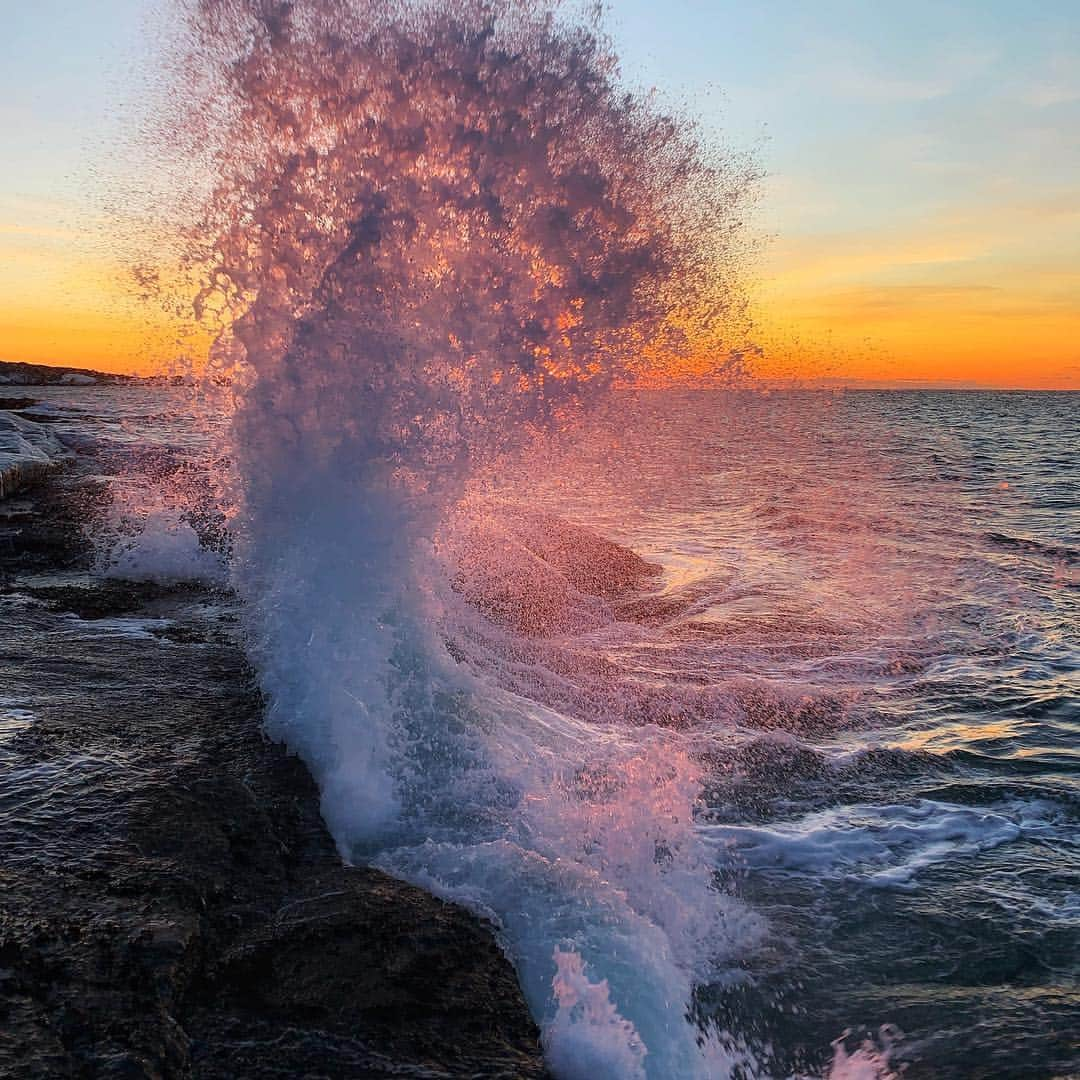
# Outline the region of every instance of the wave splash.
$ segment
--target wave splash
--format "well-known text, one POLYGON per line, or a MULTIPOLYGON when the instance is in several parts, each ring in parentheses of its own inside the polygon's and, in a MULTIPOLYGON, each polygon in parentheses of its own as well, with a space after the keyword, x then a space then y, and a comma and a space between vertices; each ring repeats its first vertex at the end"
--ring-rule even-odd
MULTIPOLYGON (((250 648, 268 698, 268 729, 305 757, 321 786, 325 818, 346 859, 371 861, 494 918, 542 1027, 551 1064, 562 1077, 712 1077, 755 1066, 734 1039, 691 1019, 694 984, 732 962, 759 931, 754 918, 714 888, 711 854, 693 829, 702 780, 687 747, 655 722, 629 727, 563 713, 520 692, 521 680, 498 677, 510 652, 474 653, 493 632, 492 615, 461 589, 461 528, 471 515, 464 496, 503 460, 607 401, 616 388, 664 378, 730 379, 742 365, 745 325, 737 281, 742 203, 753 178, 742 164, 710 157, 686 128, 619 86, 616 62, 597 28, 547 4, 469 2, 453 6, 361 0, 195 0, 188 6, 184 136, 210 166, 214 185, 189 236, 186 263, 202 277, 197 313, 217 327, 208 382, 230 389, 236 579, 247 600, 250 648)), ((524 583, 519 602, 543 610, 547 587, 518 549, 487 536, 478 558, 490 594, 507 599, 499 580, 524 583)), ((602 589, 584 608, 602 609, 602 589)))

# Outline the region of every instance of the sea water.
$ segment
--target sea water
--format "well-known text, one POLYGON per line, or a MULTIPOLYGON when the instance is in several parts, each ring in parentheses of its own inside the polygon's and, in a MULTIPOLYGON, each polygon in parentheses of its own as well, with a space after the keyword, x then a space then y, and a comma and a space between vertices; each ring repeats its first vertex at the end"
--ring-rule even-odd
MULTIPOLYGON (((1080 854, 1076 840, 1078 527, 1075 393, 854 392, 842 394, 669 391, 625 396, 611 414, 482 488, 485 520, 543 510, 615 540, 661 568, 625 599, 603 600, 581 627, 522 635, 478 612, 442 581, 446 558, 432 541, 425 588, 373 605, 361 538, 380 537, 369 507, 324 513, 301 499, 292 515, 301 539, 279 556, 251 646, 271 698, 269 729, 304 754, 323 785, 325 813, 345 858, 374 862, 493 917, 544 1032, 551 1065, 560 1075, 799 1075, 884 1075, 906 1063, 909 1076, 1058 1076, 1073 1068, 1080 854), (829 1046, 848 1030, 847 1051, 829 1046)), ((128 484, 162 486, 161 455, 197 461, 198 443, 160 390, 42 390, 63 434, 131 454, 128 484)), ((145 532, 162 527, 160 499, 145 532)))

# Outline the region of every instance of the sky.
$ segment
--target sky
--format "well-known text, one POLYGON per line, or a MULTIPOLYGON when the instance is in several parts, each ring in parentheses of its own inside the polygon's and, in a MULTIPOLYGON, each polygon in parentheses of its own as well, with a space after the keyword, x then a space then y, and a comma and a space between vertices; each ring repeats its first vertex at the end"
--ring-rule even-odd
MULTIPOLYGON (((751 221, 764 240, 754 272, 754 303, 765 353, 763 374, 802 374, 845 382, 1080 388, 1080 7, 1075 0, 933 0, 712 0, 612 0, 606 13, 627 81, 690 113, 733 148, 752 150, 767 175, 751 221)), ((109 228, 96 175, 107 172, 152 10, 151 0, 97 0, 92 4, 0 0, 6 34, 0 57, 0 359, 80 364, 114 370, 144 369, 168 341, 150 346, 133 328, 147 316, 125 304, 115 284, 121 272, 101 240, 109 228)))

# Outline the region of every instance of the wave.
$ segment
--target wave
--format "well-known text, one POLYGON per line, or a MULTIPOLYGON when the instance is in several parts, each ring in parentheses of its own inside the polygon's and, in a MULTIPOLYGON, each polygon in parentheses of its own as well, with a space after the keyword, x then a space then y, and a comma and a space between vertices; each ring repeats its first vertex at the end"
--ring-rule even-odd
POLYGON ((1051 544, 1026 537, 1020 537, 998 532, 986 533, 986 540, 996 547, 1024 554, 1038 556, 1070 565, 1080 564, 1080 550, 1064 544, 1051 544))
POLYGON ((958 857, 992 849, 1023 836, 1040 837, 1053 836, 1053 808, 1044 800, 1015 800, 989 810, 920 799, 905 805, 856 805, 812 813, 800 820, 764 827, 708 826, 712 841, 729 849, 733 844, 751 866, 770 873, 804 875, 819 883, 834 878, 857 880, 875 888, 912 889, 917 875, 936 865, 954 862, 958 857))
POLYGON ((542 1028, 550 1063, 561 1077, 715 1077, 755 1066, 736 1038, 693 1016, 694 983, 731 968, 762 933, 760 920, 715 886, 713 857, 693 825, 702 790, 701 768, 684 739, 662 725, 663 708, 629 725, 561 710, 537 687, 585 675, 535 662, 533 682, 522 675, 528 643, 602 633, 658 572, 642 558, 571 524, 539 515, 525 494, 511 508, 484 502, 485 481, 624 387, 681 378, 724 383, 739 374, 748 348, 739 280, 742 211, 753 171, 702 146, 689 128, 620 85, 616 61, 597 27, 547 3, 377 3, 372 0, 199 0, 188 5, 177 122, 166 129, 212 167, 213 187, 188 231, 184 265, 202 278, 195 308, 217 330, 206 385, 225 389, 232 418, 220 483, 230 507, 234 581, 246 603, 248 646, 268 702, 267 729, 302 755, 320 784, 324 816, 346 860, 371 862, 494 919, 542 1028))

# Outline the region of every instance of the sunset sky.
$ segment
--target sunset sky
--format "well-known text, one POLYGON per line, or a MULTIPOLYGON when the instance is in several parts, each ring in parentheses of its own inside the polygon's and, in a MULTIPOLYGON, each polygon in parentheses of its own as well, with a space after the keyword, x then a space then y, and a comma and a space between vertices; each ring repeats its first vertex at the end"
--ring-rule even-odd
MULTIPOLYGON (((754 223, 768 237, 757 271, 757 306, 769 373, 803 372, 837 379, 1080 388, 1080 9, 1074 0, 1039 0, 1038 4, 989 0, 908 0, 904 4, 860 0, 724 0, 717 2, 614 0, 607 15, 630 82, 682 104, 734 146, 754 149, 768 176, 754 223)), ((92 4, 41 0, 5 7, 5 41, 0 47, 0 127, 5 163, 0 175, 0 358, 130 370, 150 363, 145 341, 134 329, 142 315, 120 299, 96 175, 106 170, 124 121, 121 107, 152 5, 144 0, 99 0, 92 4)))

